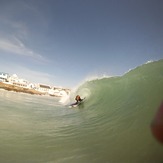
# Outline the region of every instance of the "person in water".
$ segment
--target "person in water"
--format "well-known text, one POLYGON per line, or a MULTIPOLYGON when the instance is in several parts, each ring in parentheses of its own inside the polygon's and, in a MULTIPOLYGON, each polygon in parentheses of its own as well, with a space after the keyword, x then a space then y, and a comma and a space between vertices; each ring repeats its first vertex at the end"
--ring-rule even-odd
POLYGON ((83 101, 82 100, 80 96, 78 94, 75 99, 76 101, 76 103, 83 101))

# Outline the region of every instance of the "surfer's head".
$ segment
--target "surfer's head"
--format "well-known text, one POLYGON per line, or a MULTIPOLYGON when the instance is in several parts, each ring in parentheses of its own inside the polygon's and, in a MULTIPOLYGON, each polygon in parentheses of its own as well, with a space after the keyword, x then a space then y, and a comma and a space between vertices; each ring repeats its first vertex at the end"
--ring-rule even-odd
POLYGON ((80 96, 78 94, 75 99, 75 100, 79 101, 77 100, 80 100, 80 96))

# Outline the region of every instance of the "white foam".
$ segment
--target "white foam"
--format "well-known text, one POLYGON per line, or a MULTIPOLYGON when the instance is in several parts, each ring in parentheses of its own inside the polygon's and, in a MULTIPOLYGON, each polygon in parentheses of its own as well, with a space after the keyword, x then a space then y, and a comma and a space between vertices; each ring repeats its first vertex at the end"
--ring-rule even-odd
POLYGON ((146 64, 151 63, 155 61, 152 60, 150 60, 145 63, 146 64))
POLYGON ((101 74, 103 75, 94 75, 90 76, 85 79, 85 83, 87 81, 100 80, 101 79, 113 77, 114 76, 109 76, 105 74, 101 74))
POLYGON ((63 104, 68 103, 70 100, 69 101, 70 97, 69 95, 66 95, 62 97, 59 102, 63 104))
POLYGON ((154 62, 156 62, 154 60, 150 60, 148 61, 143 64, 135 67, 131 69, 130 69, 124 73, 124 75, 133 70, 137 68, 138 67, 143 66, 141 65, 147 64, 154 62))

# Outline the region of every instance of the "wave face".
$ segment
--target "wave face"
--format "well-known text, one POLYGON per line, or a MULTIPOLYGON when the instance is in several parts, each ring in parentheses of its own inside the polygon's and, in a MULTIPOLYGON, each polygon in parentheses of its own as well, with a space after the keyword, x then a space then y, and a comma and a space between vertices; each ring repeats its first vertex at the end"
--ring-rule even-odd
POLYGON ((0 115, 0 162, 34 162, 75 163, 104 163, 141 162, 145 163, 147 162, 154 163, 163 161, 163 147, 152 135, 150 129, 150 125, 156 113, 158 107, 163 99, 163 60, 141 65, 120 77, 114 77, 99 79, 88 81, 79 87, 75 94, 71 96, 71 103, 76 94, 80 94, 82 97, 86 97, 85 102, 77 108, 71 109, 63 105, 55 99, 50 97, 42 97, 23 94, 17 94, 13 92, 0 91, 1 114, 0 115))
POLYGON ((92 125, 92 132, 97 138, 101 138, 98 145, 102 145, 103 152, 108 159, 109 160, 117 162, 135 161, 144 162, 154 162, 158 160, 163 160, 163 146, 156 150, 156 144, 154 139, 151 134, 150 125, 158 107, 163 99, 163 60, 158 61, 142 65, 130 71, 124 75, 120 77, 115 77, 100 79, 93 80, 86 83, 80 87, 77 93, 83 96, 88 96, 88 100, 84 103, 84 108, 89 110, 90 117, 89 121, 92 125))

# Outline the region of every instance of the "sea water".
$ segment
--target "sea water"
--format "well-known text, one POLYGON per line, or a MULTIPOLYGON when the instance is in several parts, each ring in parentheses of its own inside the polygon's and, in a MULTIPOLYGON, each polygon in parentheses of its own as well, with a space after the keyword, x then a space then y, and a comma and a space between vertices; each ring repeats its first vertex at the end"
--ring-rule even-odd
POLYGON ((157 111, 158 107, 163 99, 163 59, 156 62, 145 64, 134 69, 120 77, 105 78, 88 81, 81 85, 75 92, 70 95, 68 103, 74 101, 75 94, 79 94, 86 98, 85 103, 76 108, 68 108, 62 99, 48 96, 38 96, 0 90, 0 162, 5 163, 163 163, 163 145, 158 142, 153 136, 150 130, 150 125, 157 111))

